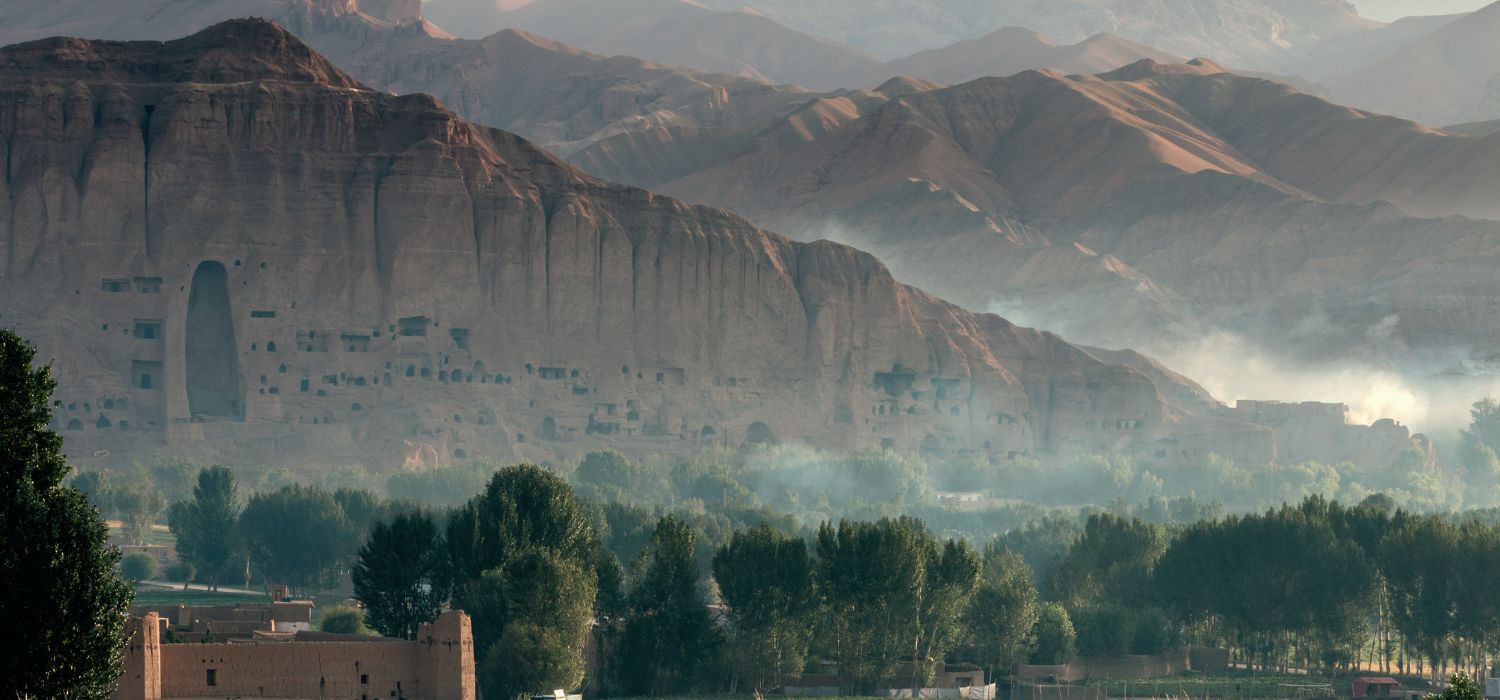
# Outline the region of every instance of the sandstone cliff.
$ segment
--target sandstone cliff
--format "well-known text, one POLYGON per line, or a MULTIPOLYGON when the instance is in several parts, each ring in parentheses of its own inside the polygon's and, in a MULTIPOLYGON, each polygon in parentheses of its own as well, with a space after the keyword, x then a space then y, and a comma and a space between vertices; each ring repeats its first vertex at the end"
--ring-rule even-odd
POLYGON ((1275 430, 1247 421, 1200 418, 1169 403, 1154 383, 1173 379, 1105 361, 1052 335, 966 311, 898 283, 874 257, 834 243, 795 244, 733 215, 594 180, 512 134, 466 123, 425 96, 392 96, 363 88, 274 24, 235 20, 180 41, 131 43, 54 39, 0 49, 0 143, 7 166, 0 192, 0 320, 37 341, 62 380, 56 417, 75 459, 119 462, 161 451, 232 462, 392 464, 472 458, 549 459, 605 444, 635 452, 778 441, 1014 456, 1116 448, 1170 460, 1192 460, 1216 449, 1248 462, 1276 460, 1275 430))
POLYGON ((410 0, 209 0, 158 11, 132 4, 95 0, 20 0, 0 9, 0 45, 61 35, 126 40, 168 40, 191 34, 219 21, 255 15, 276 21, 366 85, 391 92, 431 94, 466 119, 518 133, 557 153, 567 154, 614 135, 657 129, 731 131, 762 128, 819 95, 796 85, 771 85, 761 80, 655 64, 638 58, 595 54, 522 31, 503 30, 482 39, 457 39, 422 18, 420 3, 410 0))

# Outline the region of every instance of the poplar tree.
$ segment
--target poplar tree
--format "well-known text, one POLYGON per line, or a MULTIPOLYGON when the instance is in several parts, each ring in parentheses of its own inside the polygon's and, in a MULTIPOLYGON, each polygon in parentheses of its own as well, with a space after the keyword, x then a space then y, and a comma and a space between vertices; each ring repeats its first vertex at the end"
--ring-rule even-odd
POLYGON ((22 633, 7 653, 0 655, 0 697, 33 697, 106 698, 112 693, 119 675, 127 608, 133 597, 132 589, 115 570, 120 552, 107 546, 107 528, 83 493, 62 483, 70 470, 62 452, 62 439, 48 427, 51 421, 50 396, 56 385, 49 367, 32 368, 36 350, 11 330, 0 330, 0 484, 5 484, 0 504, 0 619, 22 633))

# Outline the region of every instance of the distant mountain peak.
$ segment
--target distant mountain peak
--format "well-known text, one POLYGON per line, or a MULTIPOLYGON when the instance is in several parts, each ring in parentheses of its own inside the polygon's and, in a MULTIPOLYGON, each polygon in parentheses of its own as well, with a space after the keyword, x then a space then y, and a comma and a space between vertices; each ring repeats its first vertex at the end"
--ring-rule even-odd
POLYGON ((92 73, 106 79, 139 80, 146 76, 161 81, 225 84, 258 81, 306 83, 361 90, 363 86, 278 24, 257 17, 221 22, 185 38, 166 42, 146 41, 122 42, 89 41, 67 38, 44 39, 0 49, 0 73, 35 75, 92 73))

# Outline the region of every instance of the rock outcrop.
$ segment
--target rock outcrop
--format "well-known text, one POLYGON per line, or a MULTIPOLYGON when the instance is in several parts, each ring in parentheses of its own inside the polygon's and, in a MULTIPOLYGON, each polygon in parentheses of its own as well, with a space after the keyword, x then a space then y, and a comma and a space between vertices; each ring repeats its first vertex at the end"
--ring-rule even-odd
POLYGON ((211 0, 192 4, 191 11, 147 12, 135 4, 79 0, 20 0, 0 10, 0 45, 63 35, 125 40, 169 40, 189 35, 219 21, 255 15, 276 21, 368 87, 399 93, 427 93, 469 120, 515 132, 565 156, 608 137, 660 130, 721 136, 764 128, 812 99, 846 94, 822 95, 796 85, 778 85, 735 75, 706 73, 625 56, 604 56, 523 31, 506 29, 480 39, 457 39, 420 16, 421 3, 391 0, 211 0))
POLYGON ((167 44, 54 39, 0 49, 0 138, 7 166, 0 193, 0 320, 36 341, 62 380, 56 419, 76 460, 126 462, 155 451, 240 463, 418 464, 479 457, 546 460, 604 444, 638 452, 775 441, 1011 456, 1122 449, 1163 461, 1200 459, 1223 444, 1243 462, 1275 460, 1275 430, 1255 423, 1195 415, 1162 397, 1193 393, 1192 387, 1157 388, 1170 374, 1105 361, 1052 335, 958 308, 897 282, 875 258, 839 244, 791 242, 726 213, 595 180, 513 135, 465 122, 424 95, 397 96, 366 89, 274 24, 236 20, 167 44))

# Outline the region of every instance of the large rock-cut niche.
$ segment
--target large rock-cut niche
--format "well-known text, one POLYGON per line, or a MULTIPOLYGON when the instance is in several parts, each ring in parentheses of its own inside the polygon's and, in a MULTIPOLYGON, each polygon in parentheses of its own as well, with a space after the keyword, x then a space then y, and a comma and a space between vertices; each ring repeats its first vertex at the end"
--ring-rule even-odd
POLYGON ((213 261, 200 263, 195 272, 189 297, 186 322, 186 382, 190 413, 195 417, 216 417, 241 418, 243 405, 235 331, 229 298, 227 274, 223 265, 213 261))

